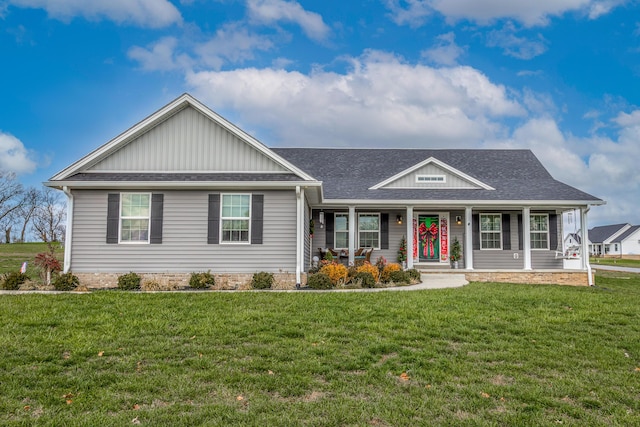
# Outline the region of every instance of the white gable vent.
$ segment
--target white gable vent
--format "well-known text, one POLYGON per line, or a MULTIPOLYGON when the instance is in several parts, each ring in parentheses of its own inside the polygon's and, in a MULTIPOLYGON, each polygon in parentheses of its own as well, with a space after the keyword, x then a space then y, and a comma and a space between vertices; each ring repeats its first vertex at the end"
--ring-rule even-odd
POLYGON ((446 176, 444 175, 416 175, 416 182, 419 183, 446 183, 446 176))

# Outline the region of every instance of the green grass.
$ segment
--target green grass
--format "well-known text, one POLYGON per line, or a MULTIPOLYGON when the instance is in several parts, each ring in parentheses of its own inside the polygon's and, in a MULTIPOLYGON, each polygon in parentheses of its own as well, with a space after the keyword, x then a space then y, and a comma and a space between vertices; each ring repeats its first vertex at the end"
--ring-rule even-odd
MULTIPOLYGON (((16 271, 19 271, 23 262, 27 261, 27 275, 33 280, 40 280, 39 276, 40 272, 34 263, 35 256, 39 253, 48 252, 48 248, 46 244, 41 242, 35 243, 22 243, 0 244, 0 274, 16 271)), ((56 255, 62 266, 64 255, 64 250, 59 243, 56 246, 56 255)))
POLYGON ((598 264, 619 266, 640 268, 640 260, 623 259, 613 258, 590 258, 590 262, 592 266, 597 267, 598 264))
POLYGON ((602 273, 593 288, 496 284, 472 284, 464 288, 409 292, 353 293, 158 293, 154 294, 102 291, 85 294, 38 295, 0 295, 0 425, 121 426, 139 422, 143 425, 284 426, 546 425, 640 425, 640 274, 602 273))

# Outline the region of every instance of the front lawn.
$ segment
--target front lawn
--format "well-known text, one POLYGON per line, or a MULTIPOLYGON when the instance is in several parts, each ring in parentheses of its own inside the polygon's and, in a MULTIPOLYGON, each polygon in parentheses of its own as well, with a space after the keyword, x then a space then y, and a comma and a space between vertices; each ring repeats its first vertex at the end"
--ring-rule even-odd
POLYGON ((153 294, 104 291, 85 294, 0 295, 0 421, 1 425, 95 425, 334 426, 502 425, 640 425, 640 274, 602 273, 595 288, 494 284, 471 284, 463 288, 405 292, 353 293, 270 292, 153 294))
POLYGON ((640 268, 640 260, 625 259, 615 258, 590 258, 590 263, 595 269, 599 264, 608 265, 618 266, 625 267, 629 267, 640 268))

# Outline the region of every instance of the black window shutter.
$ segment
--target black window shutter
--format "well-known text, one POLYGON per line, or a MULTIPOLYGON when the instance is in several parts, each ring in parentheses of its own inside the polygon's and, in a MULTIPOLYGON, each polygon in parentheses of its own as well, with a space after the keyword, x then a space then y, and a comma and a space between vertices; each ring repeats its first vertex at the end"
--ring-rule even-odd
POLYGON ((106 240, 106 244, 117 244, 119 239, 118 240, 119 225, 120 193, 109 193, 108 196, 107 221, 106 240))
POLYGON ((503 250, 511 250, 511 244, 510 221, 510 214, 502 214, 502 232, 503 246, 503 250))
POLYGON ((263 216, 264 194, 253 194, 252 197, 251 222, 251 244, 263 244, 263 216))
POLYGON ((150 242, 152 244, 158 244, 162 243, 163 221, 163 194, 152 194, 151 207, 150 242))
POLYGON ((549 214, 549 250, 557 250, 558 244, 558 225, 557 214, 549 214))
POLYGON ((380 233, 381 231, 381 249, 389 249, 389 213, 382 213, 381 216, 380 233))
POLYGON ((333 248, 334 244, 334 213, 325 213, 325 244, 327 248, 333 248))
POLYGON ((220 196, 219 192, 214 194, 209 194, 208 207, 208 225, 207 244, 218 244, 219 242, 220 209, 220 196))
POLYGON ((472 249, 475 250, 479 250, 480 248, 480 235, 479 214, 473 214, 472 217, 472 249))
POLYGON ((518 224, 518 237, 519 245, 518 249, 523 251, 523 225, 522 214, 518 214, 517 218, 518 224))

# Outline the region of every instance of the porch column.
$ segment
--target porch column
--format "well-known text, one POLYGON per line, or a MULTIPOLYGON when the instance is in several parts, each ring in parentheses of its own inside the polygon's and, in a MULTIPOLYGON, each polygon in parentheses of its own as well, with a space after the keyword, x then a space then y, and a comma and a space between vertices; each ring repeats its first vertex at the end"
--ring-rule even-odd
POLYGON ((67 197, 67 210, 66 229, 64 245, 64 260, 63 273, 68 273, 70 269, 71 265, 72 232, 73 230, 73 221, 74 199, 72 194, 68 187, 64 186, 63 191, 67 197))
POLYGON ((296 287, 301 286, 301 274, 303 270, 305 241, 305 235, 304 231, 305 227, 304 221, 305 217, 304 206, 304 189, 297 185, 296 190, 296 198, 297 196, 296 205, 297 220, 296 235, 296 287))
POLYGON ((522 211, 523 244, 524 270, 532 270, 531 258, 530 225, 530 207, 524 207, 522 211))
POLYGON ((406 206, 406 239, 407 261, 407 268, 412 269, 414 265, 413 252, 413 236, 414 232, 413 223, 413 206, 406 206))
POLYGON ((580 223, 581 231, 581 267, 586 270, 589 266, 589 251, 588 236, 587 213, 589 209, 588 207, 580 209, 581 215, 580 223))
POLYGON ((464 253, 465 269, 469 270, 473 270, 473 248, 472 211, 472 207, 465 207, 465 222, 464 245, 464 253))
POLYGON ((349 206, 349 230, 348 253, 348 265, 354 265, 354 258, 356 235, 356 223, 355 206, 349 206))

